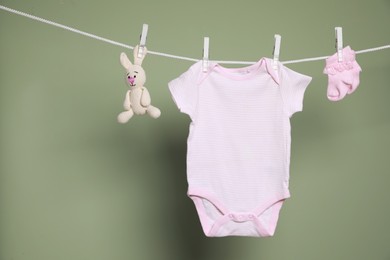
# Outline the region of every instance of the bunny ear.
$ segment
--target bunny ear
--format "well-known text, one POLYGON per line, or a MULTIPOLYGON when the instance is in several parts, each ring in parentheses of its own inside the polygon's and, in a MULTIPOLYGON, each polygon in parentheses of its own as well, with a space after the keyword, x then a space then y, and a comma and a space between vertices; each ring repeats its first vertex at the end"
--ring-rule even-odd
POLYGON ((141 65, 143 60, 145 57, 147 53, 147 49, 146 46, 139 47, 139 45, 138 45, 134 47, 133 56, 134 54, 134 64, 137 65, 141 65), (139 54, 139 50, 141 51, 139 54))
POLYGON ((123 67, 128 70, 132 65, 131 61, 130 61, 127 56, 123 51, 120 56, 120 61, 123 67))

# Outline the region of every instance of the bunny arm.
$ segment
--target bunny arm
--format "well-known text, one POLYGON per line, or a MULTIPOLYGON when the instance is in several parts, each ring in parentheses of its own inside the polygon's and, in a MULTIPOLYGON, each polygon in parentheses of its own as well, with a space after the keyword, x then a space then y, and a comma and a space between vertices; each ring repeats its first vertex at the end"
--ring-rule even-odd
POLYGON ((129 89, 126 93, 126 94, 125 98, 124 103, 123 105, 125 110, 129 110, 131 109, 130 94, 131 91, 129 89))
POLYGON ((148 91, 144 86, 143 89, 141 99, 141 105, 145 107, 149 106, 151 103, 151 99, 150 95, 148 91))

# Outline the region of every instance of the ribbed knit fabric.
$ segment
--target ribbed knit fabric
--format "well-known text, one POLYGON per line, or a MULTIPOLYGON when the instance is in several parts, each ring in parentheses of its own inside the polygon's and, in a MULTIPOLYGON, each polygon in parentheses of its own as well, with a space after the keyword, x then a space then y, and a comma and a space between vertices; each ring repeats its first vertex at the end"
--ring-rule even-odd
POLYGON ((284 200, 289 197, 290 129, 290 117, 296 112, 302 110, 304 92, 312 78, 293 71, 278 63, 278 70, 272 68, 272 60, 263 58, 253 65, 236 69, 226 68, 212 62, 207 73, 202 72, 202 62, 197 62, 178 78, 169 82, 169 88, 174 100, 180 111, 190 116, 191 120, 187 148, 187 166, 188 194, 195 204, 205 236, 272 236, 275 231, 280 209, 284 200))

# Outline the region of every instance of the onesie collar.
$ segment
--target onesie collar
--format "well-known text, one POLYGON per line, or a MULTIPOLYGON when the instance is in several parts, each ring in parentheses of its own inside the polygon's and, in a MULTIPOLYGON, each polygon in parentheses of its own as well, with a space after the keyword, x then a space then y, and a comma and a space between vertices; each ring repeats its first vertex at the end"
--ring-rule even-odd
POLYGON ((278 63, 278 69, 274 69, 272 65, 272 60, 268 58, 261 58, 259 61, 251 65, 245 67, 233 68, 227 68, 222 66, 216 62, 210 62, 207 72, 203 72, 201 69, 202 61, 198 61, 199 75, 197 82, 198 85, 202 83, 211 73, 216 72, 223 74, 224 76, 233 80, 245 80, 250 78, 256 75, 263 66, 267 72, 279 86, 280 84, 279 74, 278 72, 280 68, 280 63, 278 63), (244 72, 243 75, 236 74, 240 72, 244 72))

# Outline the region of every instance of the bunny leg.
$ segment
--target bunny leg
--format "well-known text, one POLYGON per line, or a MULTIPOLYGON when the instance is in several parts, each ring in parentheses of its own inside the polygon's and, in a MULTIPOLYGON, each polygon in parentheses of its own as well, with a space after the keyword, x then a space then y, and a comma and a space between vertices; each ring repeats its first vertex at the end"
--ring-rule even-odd
POLYGON ((130 110, 125 111, 119 114, 117 118, 117 120, 118 122, 123 124, 128 122, 134 114, 134 113, 131 108, 130 110))
POLYGON ((147 111, 148 115, 155 119, 159 117, 160 117, 161 113, 161 111, 157 108, 151 105, 149 107, 148 105, 147 111))

